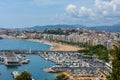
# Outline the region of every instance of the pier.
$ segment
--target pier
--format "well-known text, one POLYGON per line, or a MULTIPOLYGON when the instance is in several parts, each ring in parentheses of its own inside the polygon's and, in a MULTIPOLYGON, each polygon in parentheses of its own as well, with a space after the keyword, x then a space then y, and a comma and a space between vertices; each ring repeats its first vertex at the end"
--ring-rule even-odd
POLYGON ((15 52, 13 53, 18 54, 33 54, 46 53, 54 53, 58 52, 61 53, 59 52, 66 53, 74 53, 78 51, 48 51, 36 50, 0 50, 0 53, 6 52, 7 53, 15 52))
POLYGON ((38 54, 51 53, 71 53, 69 52, 75 53, 75 51, 46 51, 32 50, 28 51, 30 50, 0 50, 0 62, 1 64, 5 64, 7 66, 17 66, 23 64, 21 63, 25 64, 23 63, 28 63, 29 61, 29 59, 22 59, 22 57, 16 55, 21 54, 38 54))
POLYGON ((8 66, 9 64, 9 66, 12 65, 21 65, 21 63, 20 63, 18 58, 14 52, 0 52, 0 63, 3 63, 8 66))
MULTIPOLYGON (((28 63, 29 61, 29 59, 26 59, 21 56, 15 55, 19 53, 20 55, 21 53, 21 51, 13 50, 1 50, 0 53, 0 61, 1 65, 2 63, 6 65, 7 66, 18 66, 23 64, 21 63, 25 64, 23 63, 28 63)), ((22 53, 26 54, 27 52, 26 51, 22 51, 22 53)))

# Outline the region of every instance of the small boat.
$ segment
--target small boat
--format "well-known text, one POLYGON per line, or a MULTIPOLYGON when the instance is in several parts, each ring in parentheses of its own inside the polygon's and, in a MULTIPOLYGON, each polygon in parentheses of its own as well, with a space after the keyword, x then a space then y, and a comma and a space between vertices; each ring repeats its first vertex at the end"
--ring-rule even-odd
POLYGON ((30 60, 29 59, 25 59, 21 61, 22 64, 26 64, 29 63, 30 60))
POLYGON ((45 70, 43 71, 50 73, 50 72, 54 72, 55 71, 50 68, 46 68, 42 70, 45 70))
POLYGON ((33 77, 32 80, 35 80, 33 77))
POLYGON ((26 55, 25 54, 21 54, 22 57, 26 57, 26 55))
POLYGON ((14 78, 15 78, 21 74, 17 71, 13 71, 12 74, 14 78))

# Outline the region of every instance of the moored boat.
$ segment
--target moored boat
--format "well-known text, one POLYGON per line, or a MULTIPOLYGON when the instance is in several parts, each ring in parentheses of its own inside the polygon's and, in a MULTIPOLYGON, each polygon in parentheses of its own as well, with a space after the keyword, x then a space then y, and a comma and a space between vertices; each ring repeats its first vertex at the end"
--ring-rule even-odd
POLYGON ((13 78, 15 78, 21 74, 17 71, 14 71, 12 72, 13 78))
POLYGON ((50 68, 44 68, 46 69, 42 69, 46 72, 53 72, 55 71, 50 68))

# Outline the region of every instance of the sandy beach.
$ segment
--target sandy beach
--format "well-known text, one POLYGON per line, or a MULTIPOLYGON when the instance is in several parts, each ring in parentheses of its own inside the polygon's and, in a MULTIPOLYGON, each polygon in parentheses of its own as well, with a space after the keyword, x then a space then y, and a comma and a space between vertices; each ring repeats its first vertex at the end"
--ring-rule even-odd
POLYGON ((50 51, 75 51, 83 49, 84 48, 78 48, 78 47, 65 44, 58 43, 52 42, 45 40, 32 39, 28 39, 29 41, 33 41, 42 43, 46 44, 51 45, 50 51))

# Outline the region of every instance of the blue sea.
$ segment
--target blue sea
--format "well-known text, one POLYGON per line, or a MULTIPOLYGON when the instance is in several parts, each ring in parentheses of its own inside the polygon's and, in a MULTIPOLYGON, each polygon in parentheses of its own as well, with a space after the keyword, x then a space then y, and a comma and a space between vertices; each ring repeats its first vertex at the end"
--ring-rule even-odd
POLYGON ((51 46, 46 44, 35 42, 24 40, 8 40, 2 39, 4 40, 0 40, 0 50, 17 50, 15 49, 22 50, 27 50, 31 49, 32 50, 49 50, 51 46))
MULTIPOLYGON (((47 73, 43 71, 44 68, 48 68, 53 66, 54 64, 52 62, 48 61, 46 61, 38 55, 26 55, 26 57, 30 59, 30 63, 22 65, 22 66, 13 67, 12 65, 12 67, 8 67, 2 64, 0 64, 0 80, 14 80, 11 74, 12 71, 17 71, 21 72, 21 71, 25 70, 31 73, 34 79, 37 80, 54 80, 56 75, 51 73, 47 73)), ((31 48, 33 50, 49 50, 51 46, 49 45, 36 42, 21 40, 0 40, 0 50, 13 50, 17 49, 24 50, 29 50, 31 48)))

